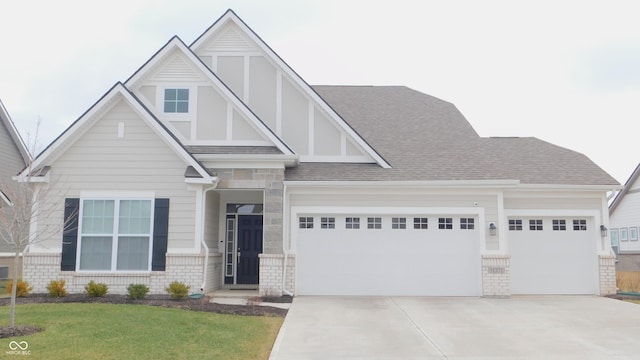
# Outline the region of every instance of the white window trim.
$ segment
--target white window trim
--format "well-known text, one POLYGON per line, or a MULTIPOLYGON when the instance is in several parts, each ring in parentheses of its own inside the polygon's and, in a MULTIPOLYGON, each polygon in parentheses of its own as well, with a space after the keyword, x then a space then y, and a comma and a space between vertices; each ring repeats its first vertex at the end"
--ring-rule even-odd
MULTIPOLYGON (((162 120, 175 121, 194 122, 197 110, 197 86, 188 86, 173 84, 166 85, 157 86, 156 97, 156 113, 158 117, 164 119, 162 120), (189 89, 189 99, 188 112, 184 113, 164 113, 164 94, 167 89, 189 89)), ((192 124, 192 136, 195 132, 194 129, 196 124, 192 124)))
POLYGON ((83 273, 150 273, 153 253, 153 228, 155 212, 155 198, 141 197, 130 197, 125 195, 118 197, 85 197, 80 199, 78 218, 78 226, 76 258, 76 271, 83 273), (149 250, 147 266, 147 270, 117 270, 118 232, 118 227, 120 203, 121 200, 140 200, 151 201, 150 214, 149 250), (96 236, 112 236, 111 268, 107 270, 82 270, 80 266, 81 261, 82 233, 82 225, 84 201, 89 200, 114 200, 114 219, 113 230, 111 234, 90 234, 96 236))

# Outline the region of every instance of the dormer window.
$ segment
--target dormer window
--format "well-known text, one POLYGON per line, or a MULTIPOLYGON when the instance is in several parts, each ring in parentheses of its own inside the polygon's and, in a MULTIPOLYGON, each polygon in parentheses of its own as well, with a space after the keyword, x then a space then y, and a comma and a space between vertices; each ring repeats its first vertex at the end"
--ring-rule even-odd
POLYGON ((164 91, 164 113, 189 113, 189 89, 171 88, 166 88, 164 91))

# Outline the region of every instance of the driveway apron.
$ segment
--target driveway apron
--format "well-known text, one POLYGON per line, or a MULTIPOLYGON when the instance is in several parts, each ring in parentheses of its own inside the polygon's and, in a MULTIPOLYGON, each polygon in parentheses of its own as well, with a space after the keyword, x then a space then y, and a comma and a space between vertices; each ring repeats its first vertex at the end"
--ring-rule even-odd
POLYGON ((295 297, 274 345, 270 360, 315 359, 568 359, 640 359, 640 305, 594 296, 516 296, 506 299, 459 297, 454 298, 434 297, 430 298, 408 297, 321 297, 295 297))

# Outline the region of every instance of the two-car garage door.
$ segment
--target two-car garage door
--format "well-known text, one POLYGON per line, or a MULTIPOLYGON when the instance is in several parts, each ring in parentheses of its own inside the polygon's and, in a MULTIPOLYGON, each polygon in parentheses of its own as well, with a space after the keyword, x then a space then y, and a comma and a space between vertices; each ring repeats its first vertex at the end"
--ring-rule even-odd
POLYGON ((434 296, 481 296, 480 230, 477 216, 429 215, 369 215, 351 214, 337 215, 312 213, 296 216, 294 226, 296 250, 296 290, 298 295, 397 295, 434 296))

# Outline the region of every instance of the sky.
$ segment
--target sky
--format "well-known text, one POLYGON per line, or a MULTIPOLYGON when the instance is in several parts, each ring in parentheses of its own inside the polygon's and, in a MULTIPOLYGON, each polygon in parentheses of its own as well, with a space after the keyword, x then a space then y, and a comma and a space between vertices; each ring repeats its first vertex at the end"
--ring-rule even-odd
POLYGON ((108 1, 74 0, 33 0, 2 3, 0 14, 0 97, 25 141, 41 151, 117 82, 126 80, 175 34, 189 45, 229 8, 233 9, 262 39, 310 85, 404 85, 455 104, 481 136, 532 136, 586 155, 623 185, 640 161, 639 141, 640 105, 640 22, 636 19, 640 6, 631 1, 540 1, 322 0, 112 0, 108 1))

